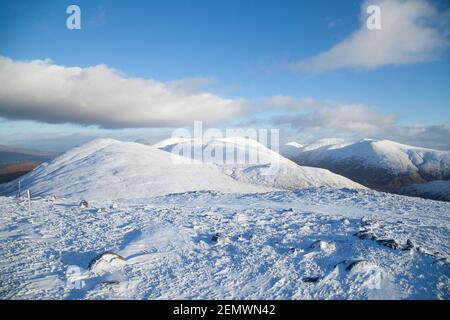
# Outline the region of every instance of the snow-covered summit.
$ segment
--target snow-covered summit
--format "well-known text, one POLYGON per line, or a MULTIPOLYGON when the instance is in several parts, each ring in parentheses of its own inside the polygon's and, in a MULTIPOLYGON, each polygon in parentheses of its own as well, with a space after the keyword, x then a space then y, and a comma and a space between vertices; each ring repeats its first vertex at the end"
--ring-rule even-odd
POLYGON ((304 147, 304 145, 297 142, 290 142, 285 145, 287 146, 293 147, 299 149, 300 149, 304 147))
MULTIPOLYGON (((243 184, 225 175, 217 168, 212 165, 197 162, 185 163, 177 160, 177 155, 172 155, 153 147, 131 142, 122 142, 111 139, 97 139, 73 149, 58 157, 51 162, 41 165, 31 172, 20 178, 22 190, 30 189, 34 195, 52 195, 68 197, 99 199, 137 198, 181 192, 207 190, 237 193, 246 192, 260 192, 270 190, 266 188, 243 184)), ((12 194, 16 192, 18 180, 3 186, 3 193, 12 194)))
POLYGON ((203 161, 214 164, 221 168, 224 173, 239 181, 257 185, 262 185, 282 189, 293 189, 309 187, 320 187, 322 186, 340 188, 352 188, 361 189, 365 187, 348 179, 323 169, 300 166, 259 142, 254 140, 241 137, 228 137, 226 138, 214 139, 204 143, 197 140, 190 139, 178 140, 165 140, 155 145, 166 151, 189 157, 196 157, 196 151, 200 150, 203 161), (237 161, 239 155, 244 161, 237 161))
POLYGON ((168 148, 169 147, 182 143, 191 141, 195 141, 194 139, 190 139, 181 137, 172 137, 163 140, 155 144, 153 144, 153 147, 160 149, 168 148))

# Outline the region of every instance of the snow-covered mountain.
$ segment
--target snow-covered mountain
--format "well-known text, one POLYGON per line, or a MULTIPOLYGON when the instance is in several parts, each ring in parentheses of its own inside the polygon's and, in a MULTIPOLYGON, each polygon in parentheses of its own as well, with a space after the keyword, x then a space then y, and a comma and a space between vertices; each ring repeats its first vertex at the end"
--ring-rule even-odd
POLYGON ((410 146, 387 140, 375 140, 365 139, 352 144, 339 139, 324 139, 305 146, 297 146, 291 143, 283 147, 282 154, 300 165, 306 165, 328 169, 338 174, 345 176, 368 187, 383 191, 397 192, 404 186, 436 180, 450 180, 450 152, 410 146))
POLYGON ((450 181, 437 180, 426 183, 420 184, 414 184, 400 189, 400 193, 406 195, 420 197, 424 198, 437 200, 450 201, 450 181))
MULTIPOLYGON (((20 178, 22 191, 29 188, 34 196, 44 196, 51 195, 69 197, 96 199, 137 198, 181 192, 207 190, 242 193, 270 191, 270 189, 241 183, 225 175, 215 166, 198 162, 188 163, 174 162, 178 156, 169 154, 156 148, 132 142, 122 142, 111 139, 98 139, 66 152, 49 163, 42 164, 31 172, 20 178)), ((3 194, 8 194, 12 195, 16 193, 18 180, 0 187, 3 194)))
POLYGON ((295 189, 309 187, 320 187, 322 186, 340 188, 365 188, 356 182, 323 169, 300 166, 282 156, 278 153, 253 140, 240 137, 217 138, 209 141, 204 144, 195 139, 175 138, 177 137, 164 140, 152 146, 162 150, 197 159, 217 165, 226 174, 239 181, 256 185, 261 185, 281 189, 295 189), (200 154, 200 158, 195 156, 200 154))
MULTIPOLYGON (((48 164, 42 165, 22 178, 22 189, 32 189, 33 195, 58 196, 45 198, 34 197, 30 203, 23 197, 0 197, 0 245, 2 256, 0 267, 0 299, 450 299, 450 242, 449 237, 450 203, 413 198, 363 189, 309 188, 287 191, 243 183, 234 179, 267 185, 296 183, 296 179, 306 179, 308 184, 330 182, 335 176, 339 184, 349 180, 324 170, 304 168, 253 142, 231 139, 217 140, 206 146, 196 144, 202 150, 215 145, 241 148, 248 143, 257 150, 258 162, 254 165, 224 165, 216 158, 215 164, 200 162, 139 143, 100 139, 70 150, 48 164), (262 175, 268 170, 276 166, 281 170, 274 175, 262 175), (79 198, 89 199, 89 207, 80 206, 79 198)), ((159 147, 173 151, 184 142, 177 139, 160 143, 159 147)), ((6 185, 11 195, 15 193, 16 182, 6 185)))

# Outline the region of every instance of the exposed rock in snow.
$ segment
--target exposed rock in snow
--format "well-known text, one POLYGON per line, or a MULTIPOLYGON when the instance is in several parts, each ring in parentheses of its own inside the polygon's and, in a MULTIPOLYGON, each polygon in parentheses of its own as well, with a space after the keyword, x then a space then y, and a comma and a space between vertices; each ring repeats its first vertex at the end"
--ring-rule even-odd
POLYGON ((113 252, 105 252, 97 257, 90 263, 89 268, 93 273, 99 274, 108 273, 116 271, 126 265, 126 260, 121 256, 113 252))
POLYGON ((375 241, 381 245, 394 249, 398 249, 399 248, 399 244, 393 239, 380 239, 375 241))
POLYGON ((83 199, 80 203, 80 208, 88 208, 89 206, 88 201, 84 200, 83 199))
POLYGON ((377 268, 377 266, 373 263, 369 261, 363 260, 356 260, 351 262, 350 262, 346 268, 346 269, 350 274, 361 273, 369 271, 369 270, 377 268))

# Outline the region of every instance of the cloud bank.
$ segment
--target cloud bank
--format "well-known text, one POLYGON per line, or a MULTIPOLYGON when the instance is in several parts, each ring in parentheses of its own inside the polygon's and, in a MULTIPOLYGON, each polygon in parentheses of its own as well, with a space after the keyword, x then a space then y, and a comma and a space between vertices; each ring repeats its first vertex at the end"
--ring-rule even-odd
POLYGON ((358 105, 341 105, 333 108, 321 107, 310 113, 300 115, 293 117, 288 115, 276 117, 274 119, 274 123, 278 124, 289 123, 292 127, 299 128, 308 128, 317 129, 324 128, 338 130, 346 132, 358 132, 368 134, 379 131, 381 129, 393 124, 397 119, 397 114, 381 114, 366 107, 358 105))
POLYGON ((302 143, 308 143, 323 138, 342 138, 350 141, 354 141, 364 138, 387 139, 415 146, 426 147, 442 150, 450 150, 450 123, 429 126, 421 125, 399 125, 400 116, 395 113, 385 113, 373 108, 360 104, 354 104, 342 103, 330 100, 319 100, 312 98, 299 98, 278 95, 263 100, 265 106, 271 110, 282 111, 281 114, 271 116, 267 121, 269 125, 279 127, 282 131, 285 142, 294 141, 302 143))
POLYGON ((440 13, 431 3, 424 0, 371 0, 365 2, 361 7, 360 25, 359 29, 342 41, 336 44, 329 50, 312 57, 293 64, 292 69, 298 71, 321 72, 342 68, 349 68, 372 69, 388 65, 399 65, 436 60, 449 45, 449 29, 448 22, 449 12, 440 13), (365 9, 370 5, 378 5, 381 10, 381 30, 369 30, 366 25, 367 14, 365 9))
POLYGON ((84 125, 97 125, 104 128, 166 127, 189 125, 195 120, 201 120, 208 124, 212 124, 228 120, 241 114, 245 109, 245 101, 237 99, 225 99, 214 94, 197 90, 196 86, 197 80, 189 80, 166 83, 140 78, 128 78, 119 72, 104 65, 99 65, 85 68, 60 66, 49 61, 37 60, 26 62, 16 61, 0 56, 0 116, 10 119, 23 120, 34 120, 49 123, 70 123, 84 125))

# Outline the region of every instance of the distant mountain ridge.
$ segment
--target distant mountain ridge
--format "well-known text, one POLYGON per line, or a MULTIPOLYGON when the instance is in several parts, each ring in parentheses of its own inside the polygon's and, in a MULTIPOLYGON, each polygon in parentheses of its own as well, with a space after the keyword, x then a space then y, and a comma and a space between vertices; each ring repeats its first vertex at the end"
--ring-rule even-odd
POLYGON ((41 162, 46 161, 53 158, 55 155, 54 153, 34 150, 22 148, 0 145, 0 165, 15 163, 26 161, 34 161, 41 162))
POLYGON ((204 143, 194 139, 181 138, 173 137, 162 141, 153 145, 155 147, 170 152, 189 157, 194 157, 196 152, 200 152, 204 155, 214 154, 218 153, 223 157, 212 157, 206 160, 218 166, 226 174, 239 181, 252 184, 281 189, 294 189, 310 187, 323 187, 344 188, 363 189, 363 186, 342 176, 333 173, 327 170, 323 169, 300 166, 260 143, 254 140, 241 137, 235 137, 219 138, 208 141, 204 143), (237 158, 239 153, 244 158, 249 162, 238 163, 237 158), (182 151, 187 151, 187 154, 182 154, 182 151))
POLYGON ((381 191, 392 192, 398 192, 405 186, 424 183, 436 180, 450 180, 450 152, 410 146, 387 140, 380 140, 364 139, 354 143, 349 143, 339 139, 326 139, 304 146, 297 146, 291 143, 283 147, 282 154, 293 161, 299 164, 329 169, 331 171, 349 178, 368 187, 381 191))

